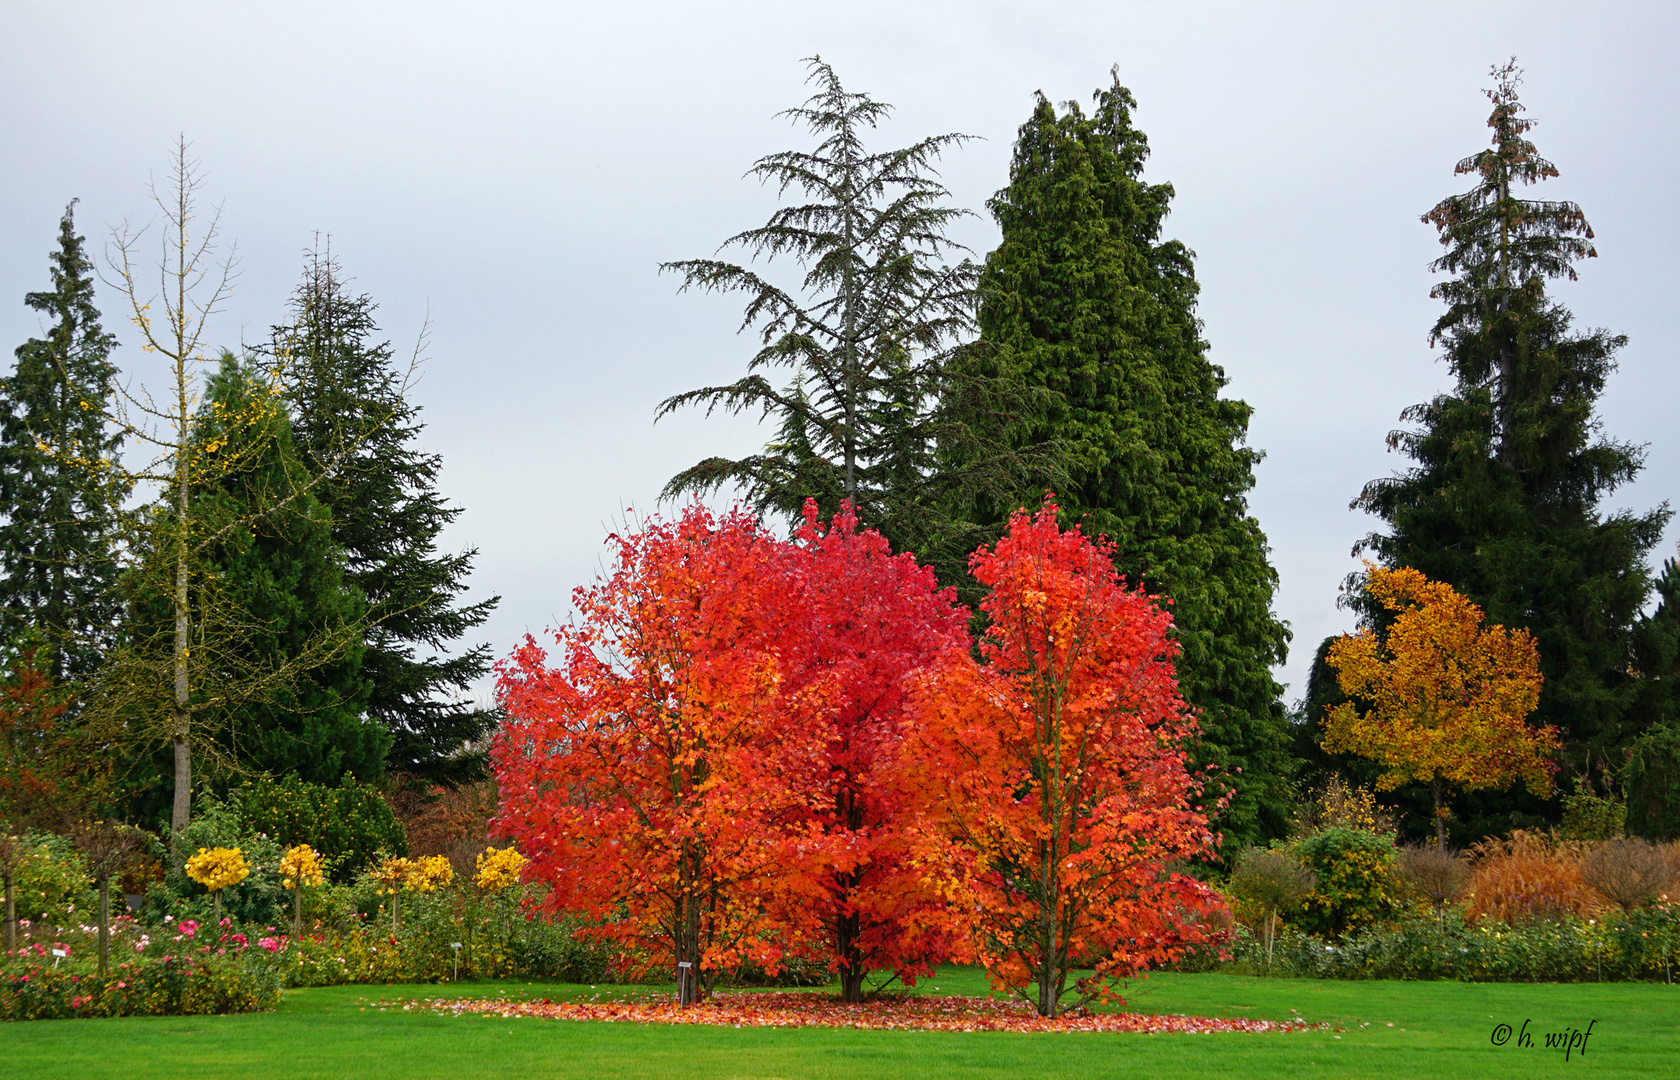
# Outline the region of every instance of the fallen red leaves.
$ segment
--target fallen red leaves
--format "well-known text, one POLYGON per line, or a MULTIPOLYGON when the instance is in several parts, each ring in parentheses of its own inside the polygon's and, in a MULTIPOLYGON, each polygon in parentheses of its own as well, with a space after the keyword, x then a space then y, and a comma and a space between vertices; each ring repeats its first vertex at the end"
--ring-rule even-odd
POLYGON ((527 1017, 584 1021, 685 1024, 743 1027, 842 1027, 879 1030, 1178 1033, 1201 1034, 1224 1032, 1289 1032, 1329 1027, 1298 1020, 1278 1022, 1240 1018, 1218 1018, 1130 1013, 1094 1014, 1069 1013, 1055 1019, 1040 1018, 1026 1003, 1002 999, 944 996, 924 996, 848 1005, 833 997, 808 993, 741 993, 717 995, 702 1004, 680 1008, 673 1002, 566 1002, 465 999, 435 999, 405 1003, 404 1009, 423 1009, 456 1015, 485 1014, 505 1018, 527 1017))

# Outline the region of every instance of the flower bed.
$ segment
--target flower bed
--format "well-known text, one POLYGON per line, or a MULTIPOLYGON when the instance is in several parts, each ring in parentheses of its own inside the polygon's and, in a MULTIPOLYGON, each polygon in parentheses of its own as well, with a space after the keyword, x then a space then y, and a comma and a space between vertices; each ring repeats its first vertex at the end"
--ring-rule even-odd
POLYGON ((669 1001, 582 1001, 568 1002, 467 999, 437 999, 402 1003, 405 1011, 425 1010, 456 1016, 486 1014, 508 1019, 524 1017, 581 1021, 715 1025, 730 1027, 832 1027, 880 1030, 1177 1033, 1200 1034, 1220 1032, 1289 1032, 1328 1029, 1328 1025, 1295 1021, 1277 1022, 1239 1018, 1217 1018, 1129 1013, 1089 1013, 1079 1009, 1054 1019, 1042 1018, 1023 1002, 1005 999, 945 996, 919 996, 849 1005, 829 995, 784 992, 719 994, 701 1004, 681 1008, 669 1001))
POLYGON ((197 957, 189 955, 139 959, 116 964, 105 977, 72 967, 54 967, 51 958, 33 958, 24 962, 11 961, 0 975, 0 1020, 25 1020, 91 1017, 203 1015, 251 1012, 274 1008, 280 997, 280 980, 273 966, 237 955, 197 957))

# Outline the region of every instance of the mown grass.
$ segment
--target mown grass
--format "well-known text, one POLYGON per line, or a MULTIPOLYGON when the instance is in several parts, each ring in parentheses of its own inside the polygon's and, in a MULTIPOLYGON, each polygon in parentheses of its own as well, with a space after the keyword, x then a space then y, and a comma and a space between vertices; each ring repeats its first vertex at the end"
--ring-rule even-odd
MULTIPOLYGON (((440 1016, 390 1007, 397 1000, 443 996, 628 997, 660 992, 655 988, 586 987, 540 983, 326 988, 290 991, 276 1013, 229 1017, 38 1022, 0 1026, 0 1073, 8 1077, 143 1078, 157 1077, 350 1078, 703 1077, 941 1078, 946 1077, 1212 1077, 1450 1078, 1584 1076, 1671 1077, 1680 1072, 1680 987, 1651 984, 1469 984, 1434 982, 1330 982, 1205 975, 1157 975, 1130 988, 1128 1007, 1148 1012, 1327 1021, 1338 1029, 1291 1034, 1145 1035, 888 1032, 827 1029, 744 1029, 440 1016), (1545 1048, 1543 1034, 1597 1020, 1585 1055, 1545 1048), (1489 1036, 1499 1022, 1519 1029, 1526 1018, 1535 1047, 1493 1046, 1489 1036)), ((985 993, 983 975, 968 969, 945 969, 922 992, 985 993)))

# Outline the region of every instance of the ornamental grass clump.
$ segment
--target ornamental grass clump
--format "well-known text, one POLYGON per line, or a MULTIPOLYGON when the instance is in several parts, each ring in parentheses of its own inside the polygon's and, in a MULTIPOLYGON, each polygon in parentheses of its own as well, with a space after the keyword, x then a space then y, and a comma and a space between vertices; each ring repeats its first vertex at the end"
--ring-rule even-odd
POLYGON ((1472 867, 1466 891, 1468 898, 1467 915, 1472 922, 1493 919, 1512 925, 1533 920, 1556 920, 1569 916, 1591 918, 1606 906, 1582 878, 1580 859, 1588 849, 1583 843, 1555 840, 1535 831, 1515 830, 1506 838, 1485 840, 1469 849, 1472 867))
POLYGON ((250 869, 239 847, 206 849, 201 847, 196 854, 188 859, 185 868, 188 876, 206 888, 214 898, 215 919, 219 922, 222 914, 222 890, 237 884, 249 877, 250 869))

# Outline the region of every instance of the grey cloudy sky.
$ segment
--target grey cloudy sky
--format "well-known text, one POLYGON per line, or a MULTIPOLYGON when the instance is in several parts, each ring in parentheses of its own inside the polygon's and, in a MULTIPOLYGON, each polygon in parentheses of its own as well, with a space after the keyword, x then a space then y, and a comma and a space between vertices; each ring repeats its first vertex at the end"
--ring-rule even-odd
MULTIPOLYGON (((742 174, 760 154, 808 144, 774 113, 805 98, 803 57, 820 52, 848 85, 898 107, 878 146, 954 130, 983 137, 947 157, 944 174, 956 204, 980 211, 958 234, 980 256, 997 240, 983 201, 1006 181, 1011 143, 1036 91, 1086 101, 1116 63, 1154 150, 1146 175, 1178 190, 1168 230, 1197 251, 1206 335, 1235 395, 1255 406, 1250 442, 1267 453, 1252 500, 1283 581, 1276 605, 1296 634, 1284 679, 1298 696, 1315 643, 1350 623, 1333 604, 1354 543, 1372 524, 1347 506, 1364 482, 1400 466, 1382 441, 1402 408, 1449 385, 1425 338, 1439 306, 1427 296, 1436 241, 1418 215, 1466 183, 1451 166, 1486 143, 1488 67, 1516 54, 1539 147, 1563 172, 1540 192, 1580 202, 1597 232, 1600 257, 1560 293, 1583 326, 1604 326, 1631 338, 1600 411, 1609 434, 1650 446, 1647 472, 1611 504, 1644 508, 1672 497, 1680 477, 1680 428, 1675 423, 1680 231, 1680 76, 1676 8, 1658 3, 1163 4, 1159 3, 413 3, 27 3, 0 1, 0 342, 8 352, 41 327, 21 295, 43 287, 58 217, 69 198, 96 252, 113 224, 148 219, 147 177, 163 175, 177 133, 191 140, 244 271, 213 335, 220 345, 259 339, 280 316, 315 231, 327 233, 348 274, 380 303, 382 327, 404 349, 431 316, 429 359, 420 389, 428 448, 443 454, 442 492, 465 509, 446 541, 479 549, 472 594, 504 597, 486 633, 498 655, 566 614, 571 588, 594 575, 606 531, 627 506, 647 511, 666 478, 706 453, 740 453, 762 440, 752 423, 686 416, 651 424, 655 403, 674 392, 739 375, 750 352, 733 299, 680 296, 658 262, 707 255, 727 236, 763 222, 776 202, 742 174)), ((115 295, 101 298, 125 369, 146 374, 115 295)), ((1675 553, 1672 527, 1657 558, 1675 553)))

